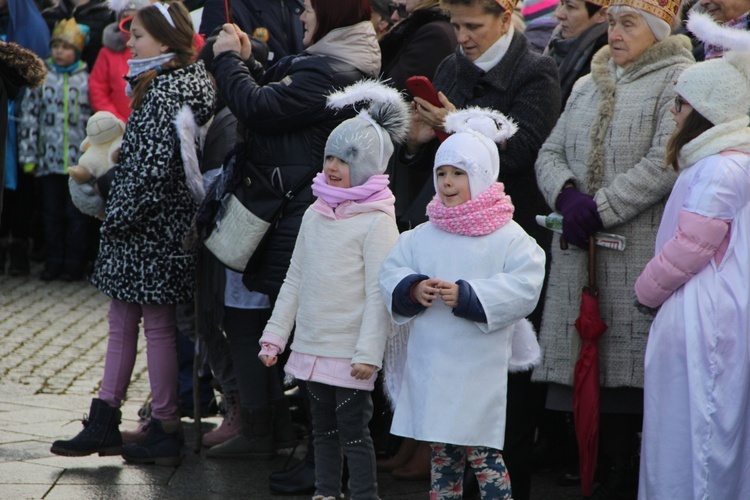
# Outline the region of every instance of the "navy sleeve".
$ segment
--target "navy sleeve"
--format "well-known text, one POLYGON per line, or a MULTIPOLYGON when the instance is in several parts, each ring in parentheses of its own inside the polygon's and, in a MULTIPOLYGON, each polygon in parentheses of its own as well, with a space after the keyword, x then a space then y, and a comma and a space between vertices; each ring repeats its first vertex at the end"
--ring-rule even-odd
POLYGON ((411 288, 417 283, 429 278, 427 275, 413 274, 404 278, 395 288, 392 295, 392 311, 397 314, 407 317, 414 316, 426 308, 421 304, 411 299, 411 288))
POLYGON ((467 281, 460 280, 455 283, 459 285, 459 292, 458 305, 453 310, 453 314, 458 317, 477 322, 486 323, 487 321, 486 315, 482 305, 472 287, 467 281))

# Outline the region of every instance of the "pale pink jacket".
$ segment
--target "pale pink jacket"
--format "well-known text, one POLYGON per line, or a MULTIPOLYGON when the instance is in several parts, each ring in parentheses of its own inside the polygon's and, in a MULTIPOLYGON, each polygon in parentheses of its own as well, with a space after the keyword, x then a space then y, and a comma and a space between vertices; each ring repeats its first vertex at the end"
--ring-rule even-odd
POLYGON ((721 261, 729 244, 730 222, 700 215, 683 210, 679 214, 677 231, 673 238, 665 244, 659 254, 651 259, 635 283, 635 292, 639 302, 644 305, 653 308, 659 307, 676 290, 706 266, 714 256, 718 265, 721 261))

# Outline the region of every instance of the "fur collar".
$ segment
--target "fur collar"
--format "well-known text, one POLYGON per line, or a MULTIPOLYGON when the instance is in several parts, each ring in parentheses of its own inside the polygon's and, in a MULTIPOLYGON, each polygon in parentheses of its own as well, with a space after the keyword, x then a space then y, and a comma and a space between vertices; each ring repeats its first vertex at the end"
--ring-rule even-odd
POLYGON ((28 86, 34 88, 41 86, 45 81, 47 73, 47 67, 43 60, 35 55, 32 51, 25 49, 14 43, 8 43, 0 42, 0 73, 5 80, 14 87, 28 86))
POLYGON ((739 151, 750 155, 750 129, 748 125, 749 120, 747 116, 738 119, 717 125, 713 127, 688 143, 681 150, 677 161, 681 170, 688 168, 704 158, 725 151, 739 151))
MULTIPOLYGON (((591 69, 591 77, 599 94, 599 101, 597 116, 590 130, 592 146, 586 164, 585 190, 590 194, 595 192, 601 187, 605 158, 605 139, 614 111, 616 82, 613 77, 615 68, 611 58, 610 46, 605 46, 597 52, 592 60, 591 69)), ((632 82, 651 72, 660 70, 675 63, 675 59, 681 57, 692 60, 690 39, 683 35, 675 35, 657 43, 648 49, 634 62, 626 68, 619 81, 623 83, 632 82)))

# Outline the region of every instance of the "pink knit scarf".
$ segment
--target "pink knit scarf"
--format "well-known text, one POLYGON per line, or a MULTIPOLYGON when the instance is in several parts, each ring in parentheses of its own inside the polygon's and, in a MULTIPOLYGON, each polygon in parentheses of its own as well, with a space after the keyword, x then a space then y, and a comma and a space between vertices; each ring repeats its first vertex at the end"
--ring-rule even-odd
POLYGON ((395 219, 395 199, 389 187, 389 175, 373 175, 364 184, 348 188, 341 188, 328 185, 322 172, 313 179, 312 192, 318 198, 311 208, 325 216, 332 219, 345 219, 361 213, 378 210, 383 212, 395 219))
POLYGON ((427 206, 427 212, 430 222, 446 232, 469 236, 482 236, 492 233, 506 224, 512 219, 514 208, 509 196, 505 195, 503 183, 497 182, 479 196, 454 207, 446 207, 437 194, 427 206))

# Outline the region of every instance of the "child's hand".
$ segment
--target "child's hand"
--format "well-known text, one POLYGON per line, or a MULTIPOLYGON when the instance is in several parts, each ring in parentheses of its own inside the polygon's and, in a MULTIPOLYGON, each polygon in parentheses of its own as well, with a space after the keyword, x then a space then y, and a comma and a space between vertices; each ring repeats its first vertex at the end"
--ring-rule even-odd
POLYGON ((377 370, 376 366, 365 364, 360 363, 356 363, 352 365, 352 369, 350 375, 354 378, 358 380, 368 380, 377 370))
POLYGON ((270 367, 276 364, 278 359, 277 356, 273 356, 261 355, 259 357, 262 362, 263 362, 265 366, 270 367))
POLYGON ((452 308, 456 307, 458 305, 459 291, 459 284, 441 281, 438 286, 440 295, 445 305, 452 308))
POLYGON ((432 305, 432 301, 436 299, 440 292, 438 286, 442 280, 431 278, 429 278, 418 283, 413 290, 413 297, 421 304, 426 307, 430 307, 432 305))

